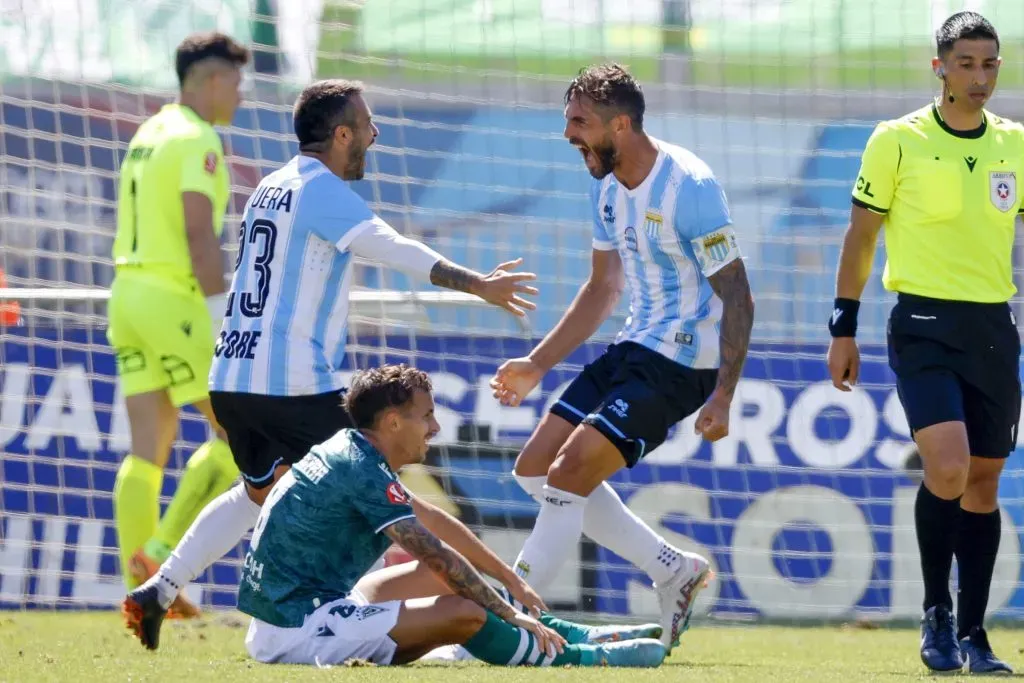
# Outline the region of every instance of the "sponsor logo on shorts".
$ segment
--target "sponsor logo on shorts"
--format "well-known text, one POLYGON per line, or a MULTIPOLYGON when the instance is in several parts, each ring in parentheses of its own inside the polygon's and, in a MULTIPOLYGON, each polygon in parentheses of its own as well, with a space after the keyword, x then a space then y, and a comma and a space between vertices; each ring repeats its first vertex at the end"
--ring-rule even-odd
POLYGON ((408 504, 409 500, 404 488, 397 482, 391 482, 386 489, 386 494, 389 500, 393 504, 408 504))
POLYGON ((620 418, 626 418, 628 413, 629 405, 627 402, 622 399, 616 399, 613 403, 608 406, 608 409, 620 418))
POLYGON ((355 614, 357 620, 361 621, 369 618, 375 615, 388 611, 386 608, 374 605, 370 605, 358 609, 355 614))

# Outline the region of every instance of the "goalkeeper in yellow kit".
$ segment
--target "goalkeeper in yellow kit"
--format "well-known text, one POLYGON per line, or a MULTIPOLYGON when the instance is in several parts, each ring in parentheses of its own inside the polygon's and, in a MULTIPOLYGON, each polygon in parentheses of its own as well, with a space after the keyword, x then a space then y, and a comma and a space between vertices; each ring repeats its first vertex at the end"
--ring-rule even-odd
MULTIPOLYGON (((227 306, 220 239, 229 195, 229 180, 220 140, 212 125, 230 123, 240 102, 241 68, 249 61, 249 50, 224 34, 205 33, 188 36, 176 49, 176 69, 180 85, 179 101, 167 105, 141 125, 131 142, 120 171, 117 230, 113 251, 116 273, 110 291, 108 338, 116 353, 118 374, 130 424, 131 449, 118 470, 112 497, 123 575, 129 590, 149 577, 170 553, 202 508, 231 485, 239 472, 210 406, 207 386, 215 339, 227 306), (214 438, 201 445, 189 459, 174 496, 161 519, 158 509, 163 473, 177 432, 180 407, 192 405, 208 419, 214 438)), ((181 596, 171 609, 180 617, 197 616, 198 608, 181 596)))

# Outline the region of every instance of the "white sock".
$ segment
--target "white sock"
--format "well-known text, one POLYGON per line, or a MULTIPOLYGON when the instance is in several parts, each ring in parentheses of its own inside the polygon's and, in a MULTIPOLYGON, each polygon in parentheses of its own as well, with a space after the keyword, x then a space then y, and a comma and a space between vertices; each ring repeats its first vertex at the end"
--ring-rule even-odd
POLYGON ((246 533, 255 525, 261 508, 249 498, 243 484, 239 483, 209 503, 201 512, 167 560, 162 564, 156 577, 161 603, 166 609, 186 585, 238 544, 246 533))
MULTIPOLYGON (((681 552, 668 543, 647 524, 630 510, 607 482, 604 482, 587 497, 582 531, 591 540, 619 555, 647 573, 656 584, 664 583, 676 573, 681 565, 681 552)), ((516 474, 515 478, 522 488, 540 503, 542 499, 546 476, 527 477, 516 474)))
POLYGON ((586 498, 578 495, 545 485, 542 492, 541 509, 531 533, 516 560, 514 567, 517 574, 523 578, 536 590, 542 593, 547 589, 570 554, 577 550, 583 526, 586 498))

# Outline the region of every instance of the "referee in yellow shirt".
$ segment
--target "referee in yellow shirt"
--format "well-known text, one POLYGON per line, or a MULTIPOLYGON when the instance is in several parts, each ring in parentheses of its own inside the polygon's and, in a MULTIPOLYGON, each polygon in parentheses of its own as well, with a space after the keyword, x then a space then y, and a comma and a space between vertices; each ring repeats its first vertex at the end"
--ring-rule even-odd
POLYGON ((840 256, 835 306, 829 324, 832 339, 827 361, 834 386, 847 392, 858 379, 859 353, 854 339, 859 300, 870 273, 877 236, 884 222, 887 257, 883 286, 899 294, 888 325, 889 363, 896 376, 898 393, 923 462, 924 478, 915 503, 915 522, 924 581, 921 659, 933 671, 959 670, 967 663, 972 673, 1012 672, 990 649, 983 623, 1001 531, 996 489, 1005 460, 1014 447, 1021 406, 1019 371, 1020 340, 1008 301, 1016 291, 1012 280, 1012 248, 1021 200, 1017 180, 1024 175, 1024 128, 983 109, 995 87, 1000 64, 998 35, 992 25, 977 13, 963 11, 948 18, 936 33, 937 53, 931 64, 943 87, 938 101, 898 119, 879 123, 867 144, 853 192, 851 220, 840 256), (953 554, 959 564, 957 618, 953 617, 949 583, 953 554))
MULTIPOLYGON (((176 66, 181 96, 142 124, 131 141, 120 170, 117 229, 113 250, 116 271, 108 310, 108 338, 117 355, 118 374, 130 424, 131 450, 117 471, 113 499, 122 571, 129 589, 146 580, 167 557, 206 503, 227 489, 239 473, 208 400, 208 375, 226 304, 220 237, 229 196, 229 180, 220 139, 211 125, 230 123, 240 102, 241 69, 249 60, 249 50, 224 34, 210 33, 188 36, 176 49, 176 66), (178 428, 179 408, 192 405, 208 419, 215 436, 191 455, 170 504, 161 519, 158 505, 164 472, 178 428)), ((172 608, 177 617, 195 616, 199 610, 182 596, 172 608)))

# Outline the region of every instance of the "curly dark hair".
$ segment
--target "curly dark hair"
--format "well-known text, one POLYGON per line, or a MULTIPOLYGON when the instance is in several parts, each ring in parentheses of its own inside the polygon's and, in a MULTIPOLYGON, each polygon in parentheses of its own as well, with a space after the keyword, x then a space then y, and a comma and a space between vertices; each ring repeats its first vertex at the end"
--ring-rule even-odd
POLYGON ((589 66, 581 69, 569 85, 564 95, 564 103, 568 104, 574 97, 584 96, 593 101, 603 113, 606 121, 615 116, 625 114, 629 116, 633 130, 638 132, 642 130, 645 107, 645 99, 640 85, 624 66, 614 63, 589 66))
POLYGON ((205 32, 188 35, 178 46, 175 53, 175 66, 179 84, 183 85, 191 70, 195 65, 208 59, 217 59, 222 60, 240 68, 246 65, 250 58, 250 52, 246 47, 227 35, 219 32, 205 32))
POLYGON ((314 151, 313 146, 328 140, 338 126, 346 125, 352 127, 354 123, 352 109, 349 105, 352 99, 364 91, 364 84, 360 82, 340 79, 329 79, 315 82, 306 87, 298 97, 293 110, 293 120, 294 130, 301 149, 314 151))
POLYGON ((345 398, 345 407, 356 427, 361 429, 373 427, 380 413, 390 408, 404 406, 412 400, 417 390, 429 392, 433 389, 428 375, 422 371, 404 364, 383 366, 359 371, 353 376, 345 398))

